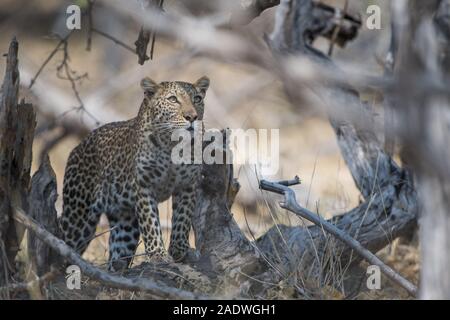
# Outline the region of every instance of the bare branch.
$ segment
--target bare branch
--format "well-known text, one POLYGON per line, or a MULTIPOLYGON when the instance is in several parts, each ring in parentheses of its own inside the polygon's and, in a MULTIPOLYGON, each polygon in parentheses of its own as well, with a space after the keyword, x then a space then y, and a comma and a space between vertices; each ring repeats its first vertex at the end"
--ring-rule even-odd
POLYGON ((104 37, 110 40, 126 49, 134 54, 136 54, 135 50, 133 48, 122 41, 109 34, 94 27, 93 14, 93 9, 95 2, 94 0, 88 0, 88 9, 87 7, 88 22, 87 41, 86 50, 89 51, 91 50, 92 40, 92 34, 95 33, 104 37))
POLYGON ((37 224, 34 220, 27 216, 23 210, 19 208, 14 208, 14 219, 26 227, 29 231, 33 232, 36 236, 59 254, 74 264, 78 265, 85 275, 100 282, 103 285, 114 288, 136 291, 142 291, 150 293, 161 298, 178 299, 205 299, 205 296, 175 288, 165 287, 143 278, 139 279, 131 279, 111 274, 108 273, 92 265, 83 259, 72 249, 61 240, 53 235, 37 224))
POLYGON ((57 75, 59 79, 65 80, 70 82, 72 90, 79 105, 76 107, 74 107, 75 110, 82 111, 95 121, 97 126, 101 123, 96 117, 85 108, 84 103, 81 98, 77 85, 78 82, 88 77, 88 74, 86 73, 78 75, 76 71, 72 70, 68 63, 70 59, 68 49, 68 42, 64 40, 62 49, 63 53, 63 58, 61 62, 57 67, 57 75))
POLYGON ((100 30, 96 28, 92 27, 92 32, 95 33, 96 33, 110 40, 126 49, 134 54, 136 54, 135 50, 133 48, 122 41, 107 33, 100 30))
POLYGON ((283 194, 285 199, 280 205, 281 207, 290 211, 312 222, 316 225, 321 227, 354 250, 359 255, 371 264, 379 266, 381 271, 391 280, 401 286, 410 294, 415 297, 418 291, 416 287, 410 282, 388 266, 375 255, 365 248, 356 240, 346 233, 339 229, 335 226, 307 209, 300 206, 295 199, 295 193, 293 190, 286 186, 284 182, 279 183, 262 180, 261 179, 260 184, 261 189, 283 194))
POLYGON ((51 60, 60 49, 60 47, 64 45, 72 34, 73 30, 67 34, 64 38, 60 39, 59 43, 56 46, 49 55, 44 61, 36 73, 31 80, 29 86, 29 88, 33 88, 32 87, 41 73, 45 67, 51 60))

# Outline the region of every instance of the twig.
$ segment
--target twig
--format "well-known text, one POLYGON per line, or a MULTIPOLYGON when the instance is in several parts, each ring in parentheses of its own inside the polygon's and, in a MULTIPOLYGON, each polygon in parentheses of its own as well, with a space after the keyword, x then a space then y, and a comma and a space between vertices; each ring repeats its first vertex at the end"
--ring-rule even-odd
POLYGON ((51 60, 58 51, 63 44, 67 43, 67 41, 72 34, 73 32, 73 30, 69 32, 64 38, 60 39, 60 41, 57 45, 52 51, 46 59, 38 70, 34 77, 32 78, 30 82, 29 87, 30 89, 32 87, 42 71, 45 67, 51 60))
POLYGON ((56 237, 39 225, 32 219, 26 215, 22 209, 16 207, 14 210, 14 219, 36 235, 42 241, 62 256, 67 259, 72 263, 79 266, 83 273, 89 277, 98 281, 102 284, 109 287, 132 291, 139 290, 149 293, 162 298, 181 299, 205 299, 208 297, 180 289, 159 285, 147 279, 132 279, 110 274, 94 266, 83 259, 71 248, 60 239, 56 237))
POLYGON ((416 298, 418 291, 416 286, 388 266, 374 254, 362 246, 358 241, 329 222, 305 208, 301 207, 296 201, 294 191, 288 187, 280 183, 261 180, 260 185, 261 189, 284 195, 285 201, 279 204, 281 207, 290 211, 308 220, 321 227, 354 250, 358 254, 367 261, 373 265, 377 265, 380 269, 388 278, 402 287, 410 294, 416 298))
POLYGON ((109 34, 102 31, 96 28, 92 27, 92 32, 95 33, 96 33, 110 40, 126 49, 134 54, 136 54, 135 50, 130 46, 118 39, 109 34))
POLYGON ((95 33, 104 37, 123 47, 124 48, 133 53, 136 54, 135 50, 131 47, 129 46, 125 43, 111 35, 94 27, 93 14, 92 14, 95 1, 93 0, 88 0, 88 8, 87 10, 88 22, 87 41, 86 50, 89 51, 91 50, 92 40, 92 34, 95 33))
POLYGON ((56 35, 60 40, 56 47, 52 51, 49 55, 44 61, 30 82, 29 89, 31 89, 34 84, 41 73, 45 67, 51 60, 56 54, 61 49, 63 53, 63 58, 61 62, 57 67, 57 77, 61 79, 69 81, 71 84, 72 90, 79 104, 79 106, 72 108, 78 111, 82 111, 95 121, 97 126, 100 124, 100 121, 84 107, 84 104, 80 96, 79 92, 77 88, 76 82, 88 77, 87 72, 81 75, 77 75, 75 71, 71 69, 68 63, 70 59, 68 51, 68 40, 74 31, 72 30, 63 38, 56 35))
POLYGON ((73 108, 78 111, 82 111, 88 115, 92 119, 95 121, 97 126, 102 123, 91 113, 86 109, 82 100, 79 92, 77 86, 77 82, 88 77, 87 72, 81 75, 77 75, 76 71, 72 70, 69 65, 69 61, 70 59, 68 51, 68 42, 64 40, 62 49, 63 51, 63 58, 61 62, 57 67, 57 75, 60 79, 69 81, 71 85, 72 90, 80 106, 73 108))

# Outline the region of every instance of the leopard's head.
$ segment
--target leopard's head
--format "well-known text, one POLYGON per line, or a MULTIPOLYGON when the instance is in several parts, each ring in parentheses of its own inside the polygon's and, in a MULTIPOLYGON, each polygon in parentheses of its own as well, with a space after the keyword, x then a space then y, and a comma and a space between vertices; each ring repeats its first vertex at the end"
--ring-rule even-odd
POLYGON ((191 129, 194 125, 194 121, 202 121, 204 113, 204 100, 209 84, 209 79, 205 76, 199 79, 194 83, 190 83, 178 81, 156 83, 151 79, 147 77, 141 80, 141 87, 144 91, 144 99, 138 116, 154 131, 159 132, 170 132, 177 129, 191 129))

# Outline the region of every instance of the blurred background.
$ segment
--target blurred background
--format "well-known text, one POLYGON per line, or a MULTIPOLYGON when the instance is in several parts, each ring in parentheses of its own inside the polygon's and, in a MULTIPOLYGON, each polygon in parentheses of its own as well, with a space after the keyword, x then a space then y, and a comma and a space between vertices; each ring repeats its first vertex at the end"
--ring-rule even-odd
MULTIPOLYGON (((58 182, 58 194, 62 195, 62 186, 65 164, 70 152, 88 131, 101 124, 130 118, 136 116, 143 95, 138 82, 146 75, 157 81, 176 80, 191 82, 206 74, 212 81, 206 97, 205 124, 207 128, 279 129, 280 142, 279 171, 273 179, 289 179, 298 174, 303 184, 294 187, 299 203, 327 218, 344 213, 359 204, 360 195, 341 156, 334 133, 327 119, 316 106, 321 101, 312 95, 301 107, 302 112, 288 102, 280 82, 271 74, 253 65, 215 59, 211 57, 197 54, 186 43, 156 36, 153 59, 139 65, 137 56, 124 46, 133 47, 140 29, 138 23, 98 0, 92 12, 92 18, 95 28, 108 34, 121 43, 96 33, 92 34, 90 50, 87 50, 87 17, 82 15, 81 30, 75 30, 67 40, 66 60, 62 47, 55 51, 57 44, 71 32, 66 27, 66 10, 69 5, 78 4, 84 13, 88 6, 88 1, 38 0, 0 0, 0 52, 5 53, 13 36, 19 40, 19 62, 21 81, 21 97, 35 106, 38 118, 34 152, 33 170, 37 170, 42 154, 48 151, 58 182), (64 79, 65 66, 61 64, 66 63, 75 82, 64 79), (41 67, 52 53, 55 53, 41 71, 41 67)), ((365 1, 349 0, 347 12, 360 16, 363 22, 357 37, 343 48, 333 47, 333 57, 338 64, 352 63, 368 74, 382 74, 383 68, 376 62, 385 56, 389 45, 389 17, 384 9, 389 1, 365 1), (371 3, 382 7, 382 30, 368 30, 365 25, 366 9, 371 3)), ((235 175, 242 186, 232 210, 242 230, 250 237, 257 237, 277 222, 294 225, 306 223, 290 213, 279 209, 277 197, 260 191, 257 184, 261 176, 255 167, 242 165, 235 168, 235 175)), ((394 264, 399 272, 416 279, 418 275, 418 253, 415 247, 399 246, 396 257, 390 254, 393 248, 389 247, 382 253, 389 264, 394 264)), ((272 32, 275 8, 271 8, 247 25, 236 27, 236 31, 264 47, 263 36, 272 32)), ((193 12, 191 5, 199 1, 191 0, 187 1, 165 0, 163 10, 181 14, 192 14, 212 17, 223 8, 212 1, 199 12, 193 12)), ((98 264, 107 261, 108 232, 94 240, 85 254, 86 258, 98 264)), ((170 230, 170 201, 159 205, 166 244, 170 230)), ((387 283, 379 297, 400 297, 401 293, 387 283)), ((326 53, 331 43, 324 39, 317 39, 315 45, 326 53)), ((337 8, 344 8, 346 0, 323 1, 337 8)), ((376 104, 376 97, 368 93, 364 98, 370 104, 376 104)), ((103 218, 98 232, 107 231, 109 226, 103 218)), ((4 71, 5 59, 0 59, 0 70, 4 71)), ((61 212, 62 199, 60 195, 57 210, 61 212)))

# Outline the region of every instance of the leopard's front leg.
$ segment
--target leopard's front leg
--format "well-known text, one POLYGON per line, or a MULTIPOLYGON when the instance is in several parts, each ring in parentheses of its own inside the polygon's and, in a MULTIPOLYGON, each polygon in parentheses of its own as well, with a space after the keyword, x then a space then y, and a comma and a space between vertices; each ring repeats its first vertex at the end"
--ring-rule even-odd
POLYGON ((169 249, 169 253, 175 261, 180 261, 185 257, 189 250, 189 234, 190 232, 192 215, 196 205, 195 188, 195 184, 176 191, 172 197, 172 206, 173 210, 172 217, 172 229, 169 249))
POLYGON ((153 196, 151 192, 145 189, 140 189, 137 195, 136 209, 139 225, 139 229, 144 241, 145 247, 145 251, 150 261, 157 261, 170 262, 170 258, 165 249, 163 241, 158 210, 158 204, 155 197, 153 196))

